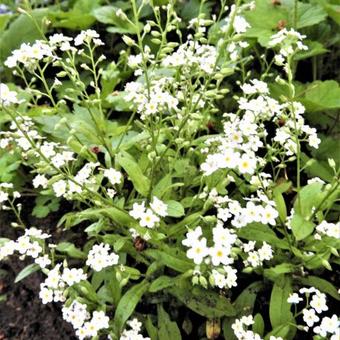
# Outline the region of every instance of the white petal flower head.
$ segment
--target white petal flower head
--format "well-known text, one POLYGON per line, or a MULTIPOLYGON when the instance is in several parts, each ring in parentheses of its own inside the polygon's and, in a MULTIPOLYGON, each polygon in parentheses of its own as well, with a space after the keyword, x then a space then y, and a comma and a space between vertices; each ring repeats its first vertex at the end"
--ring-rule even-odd
POLYGON ((251 175, 255 172, 256 166, 256 159, 253 157, 248 156, 250 155, 244 154, 243 154, 239 160, 238 163, 238 168, 241 174, 251 174, 251 175))
POLYGON ((162 201, 156 197, 154 196, 150 205, 153 211, 158 215, 162 217, 164 217, 168 215, 167 208, 168 210, 168 206, 162 201))
POLYGON ((315 314, 315 310, 313 309, 306 309, 306 308, 302 310, 303 315, 303 319, 308 326, 308 327, 312 327, 314 324, 314 323, 319 321, 319 317, 315 314))
POLYGON ((11 91, 6 84, 2 83, 0 83, 0 105, 8 106, 14 104, 18 104, 19 102, 18 97, 17 99, 17 94, 15 91, 11 91))
POLYGON ((154 228, 155 224, 157 224, 160 220, 160 219, 151 209, 147 209, 142 215, 139 222, 142 227, 153 228, 154 228))
POLYGON ((211 257, 211 261, 214 266, 218 266, 218 265, 222 264, 226 265, 230 263, 229 255, 230 253, 230 247, 227 248, 220 245, 215 245, 215 246, 209 249, 210 257, 211 257))
POLYGON ((236 16, 234 19, 233 27, 236 33, 243 33, 247 31, 247 29, 251 27, 249 23, 243 18, 245 17, 240 16, 236 16))
POLYGON ((45 304, 49 303, 53 301, 53 290, 49 289, 45 287, 42 287, 39 293, 39 296, 42 301, 43 304, 45 304))
POLYGON ((191 247, 196 243, 202 234, 202 228, 199 226, 194 229, 195 230, 190 230, 186 235, 186 239, 183 240, 182 243, 184 246, 191 247))
POLYGON ((42 188, 46 188, 48 183, 48 179, 43 175, 39 174, 33 179, 33 186, 34 188, 38 188, 40 185, 42 188))
POLYGON ((108 179, 112 185, 119 184, 121 182, 122 178, 122 174, 118 171, 112 168, 108 169, 105 169, 104 172, 104 176, 108 178, 108 179))
POLYGON ((142 204, 134 203, 132 209, 129 213, 129 215, 133 217, 135 219, 140 219, 144 214, 146 209, 145 206, 145 202, 140 203, 142 204))
POLYGON ((277 210, 270 205, 268 203, 263 209, 261 213, 262 217, 261 218, 261 222, 264 224, 269 224, 274 225, 276 224, 275 220, 278 216, 278 214, 277 210))
POLYGON ((66 193, 67 184, 66 181, 62 180, 56 181, 58 182, 53 183, 52 187, 55 193, 56 197, 61 197, 65 195, 66 193))
POLYGON ((226 285, 226 279, 224 275, 220 273, 216 270, 213 270, 212 273, 212 277, 214 285, 221 289, 225 287, 226 285))
POLYGON ((314 294, 310 303, 310 306, 315 309, 315 310, 317 313, 321 313, 328 310, 328 307, 326 301, 326 295, 322 293, 318 294, 314 294))
POLYGON ((195 264, 199 265, 200 264, 201 264, 203 260, 209 253, 209 249, 207 246, 207 240, 204 238, 200 239, 202 240, 197 240, 187 252, 187 256, 188 258, 193 260, 195 264))
POLYGON ((290 294, 287 300, 288 303, 293 304, 297 304, 301 301, 302 301, 304 300, 300 297, 299 296, 297 293, 294 293, 290 294))

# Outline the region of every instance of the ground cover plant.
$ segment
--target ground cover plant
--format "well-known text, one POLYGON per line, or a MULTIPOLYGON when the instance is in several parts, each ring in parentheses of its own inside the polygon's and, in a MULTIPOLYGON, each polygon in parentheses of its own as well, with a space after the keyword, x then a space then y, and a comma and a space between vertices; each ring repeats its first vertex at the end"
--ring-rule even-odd
POLYGON ((72 328, 64 338, 95 339, 293 339, 340 339, 340 325, 337 306, 339 300, 340 230, 339 214, 340 176, 339 130, 340 102, 339 72, 340 7, 337 1, 258 0, 254 1, 102 1, 79 0, 75 1, 8 1, 0 6, 1 87, 0 178, 1 215, 6 217, 0 241, 1 276, 7 276, 6 263, 23 261, 26 266, 15 277, 17 285, 40 272, 40 287, 36 293, 43 304, 56 306, 60 315, 72 328))

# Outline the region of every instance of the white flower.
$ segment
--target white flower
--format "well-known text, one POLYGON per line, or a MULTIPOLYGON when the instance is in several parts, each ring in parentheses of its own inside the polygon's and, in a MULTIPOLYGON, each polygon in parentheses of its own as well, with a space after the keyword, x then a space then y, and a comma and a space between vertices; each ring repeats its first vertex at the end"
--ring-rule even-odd
POLYGON ((273 256, 273 250, 271 246, 265 242, 263 242, 263 246, 259 249, 258 248, 258 253, 261 261, 267 260, 268 262, 273 256))
POLYGON ((226 276, 226 284, 228 288, 236 287, 237 285, 237 270, 233 268, 230 266, 224 266, 223 269, 225 270, 226 276))
POLYGON ((74 45, 77 46, 78 46, 84 43, 84 42, 88 43, 92 41, 91 40, 100 38, 99 37, 99 35, 96 31, 89 29, 85 31, 82 31, 75 37, 74 41, 74 45))
POLYGON ((67 184, 66 181, 62 180, 56 181, 58 182, 53 183, 52 187, 55 193, 56 197, 60 197, 65 195, 66 191, 67 184))
POLYGON ((185 238, 182 242, 182 244, 187 247, 192 247, 198 240, 202 234, 202 228, 199 226, 194 229, 195 230, 190 230, 186 235, 186 240, 185 238))
POLYGON ((112 168, 108 169, 105 169, 103 173, 105 177, 107 177, 110 182, 112 185, 119 184, 121 182, 122 178, 122 174, 118 171, 112 168))
POLYGON ((290 294, 287 300, 288 303, 293 304, 297 304, 304 299, 300 298, 298 294, 297 293, 293 293, 291 294, 290 294))
POLYGON ((42 287, 39 293, 39 296, 42 301, 43 304, 45 304, 49 303, 53 301, 53 290, 49 289, 45 287, 42 287))
POLYGON ((321 321, 320 326, 314 328, 314 332, 317 334, 321 335, 322 337, 326 337, 327 335, 327 333, 335 334, 340 331, 340 321, 337 315, 333 314, 331 318, 329 317, 324 317, 321 321))
POLYGON ((320 294, 314 294, 310 303, 310 306, 315 309, 315 310, 317 313, 321 313, 328 310, 328 307, 326 303, 326 295, 322 293, 318 293, 320 294))
POLYGON ((230 253, 230 247, 226 248, 220 245, 215 245, 215 246, 209 249, 210 257, 211 257, 211 261, 214 266, 217 266, 222 263, 226 265, 230 263, 229 255, 230 253))
POLYGON ((261 214, 261 223, 265 224, 269 224, 274 225, 276 224, 275 220, 278 216, 278 214, 277 210, 270 205, 268 204, 262 209, 261 214))
POLYGON ((93 313, 91 322, 94 324, 95 324, 98 329, 98 330, 103 329, 105 329, 109 327, 109 317, 105 315, 106 314, 102 311, 94 311, 93 313))
POLYGON ((256 159, 253 157, 248 156, 250 155, 244 154, 243 154, 239 160, 238 163, 238 168, 241 174, 252 174, 255 172, 256 166, 256 159))
POLYGON ((315 314, 315 310, 313 309, 308 309, 304 308, 302 312, 303 312, 303 319, 308 326, 308 327, 312 327, 313 326, 315 322, 319 321, 319 317, 315 314))
POLYGON ((0 83, 0 105, 8 106, 12 104, 18 104, 19 102, 19 100, 17 98, 17 94, 15 91, 11 91, 6 84, 2 83, 0 83))
POLYGON ((167 209, 168 207, 164 202, 160 200, 156 197, 154 196, 150 205, 153 211, 158 215, 162 217, 164 217, 168 215, 167 209))
POLYGON ((39 265, 42 269, 46 268, 47 266, 51 264, 51 260, 49 259, 48 255, 44 255, 44 256, 39 257, 35 259, 35 263, 39 265))
POLYGON ((8 241, 0 247, 0 261, 7 257, 8 256, 13 255, 14 253, 17 249, 17 245, 15 241, 9 240, 11 241, 8 241))
POLYGON ((201 264, 204 258, 205 257, 209 254, 209 250, 206 245, 207 241, 205 238, 200 239, 202 240, 198 240, 192 244, 191 248, 186 253, 188 258, 193 260, 195 264, 201 264))
POLYGON ((154 228, 155 224, 159 222, 160 220, 158 216, 154 214, 152 210, 151 209, 147 209, 142 215, 139 222, 142 227, 153 228, 154 228))
POLYGON ((87 279, 87 275, 84 273, 83 269, 79 268, 80 269, 75 268, 69 269, 71 268, 65 268, 61 277, 64 282, 69 286, 71 286, 75 284, 75 283, 79 283, 80 281, 85 280, 87 279))
POLYGON ((246 261, 249 262, 252 267, 258 267, 261 263, 260 256, 259 258, 258 252, 254 251, 252 251, 248 253, 248 256, 246 261))
POLYGON ((92 248, 89 252, 86 264, 96 271, 100 271, 105 268, 109 266, 115 265, 118 263, 119 257, 118 255, 113 252, 110 253, 110 247, 108 244, 100 243, 102 244, 94 245, 92 248))
POLYGON ((133 217, 135 219, 140 219, 144 214, 146 209, 145 206, 145 202, 140 203, 142 204, 134 203, 132 209, 129 213, 129 215, 133 217))
POLYGON ((235 243, 237 236, 228 229, 223 227, 222 225, 217 225, 217 226, 213 228, 212 233, 213 231, 213 240, 215 244, 216 247, 216 245, 220 245, 222 246, 230 249, 231 245, 235 243))
POLYGON ((226 285, 226 279, 224 275, 220 273, 216 270, 213 270, 212 273, 212 278, 214 285, 221 289, 225 287, 226 285))
POLYGON ((48 179, 43 175, 38 174, 33 180, 33 186, 34 188, 38 188, 40 185, 42 188, 46 188, 48 183, 48 179))
POLYGON ((249 23, 241 16, 235 16, 234 20, 233 27, 236 33, 243 33, 247 31, 247 29, 251 27, 249 23))

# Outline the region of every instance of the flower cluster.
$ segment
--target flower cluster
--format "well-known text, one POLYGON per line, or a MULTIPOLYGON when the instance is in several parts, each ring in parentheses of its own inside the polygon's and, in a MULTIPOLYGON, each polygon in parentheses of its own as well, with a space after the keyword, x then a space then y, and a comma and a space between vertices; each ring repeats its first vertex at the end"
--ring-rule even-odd
POLYGON ((255 241, 251 241, 249 242, 242 245, 242 246, 244 253, 248 255, 245 261, 244 260, 244 265, 246 266, 250 265, 251 267, 255 268, 259 266, 262 266, 263 262, 264 261, 268 261, 272 259, 273 255, 273 250, 271 246, 267 243, 265 242, 264 241, 262 247, 256 250, 255 251, 255 246, 256 242, 255 241))
POLYGON ((150 340, 150 338, 149 337, 145 337, 141 334, 140 334, 142 326, 142 323, 140 322, 135 318, 127 322, 127 325, 131 328, 129 329, 125 329, 121 335, 120 338, 120 340, 132 340, 130 339, 137 340, 150 340))
POLYGON ((81 268, 71 268, 64 267, 61 273, 61 264, 57 264, 53 269, 48 272, 47 277, 44 282, 40 286, 40 291, 39 295, 44 305, 53 301, 56 302, 65 302, 65 297, 64 293, 66 288, 78 283, 82 281, 87 279, 87 276, 81 268))
POLYGON ((76 300, 74 300, 69 307, 64 306, 62 310, 63 319, 72 324, 72 325, 76 331, 76 334, 80 340, 87 338, 91 338, 97 336, 99 331, 103 329, 107 329, 109 326, 109 317, 107 317, 103 311, 93 311, 92 316, 87 310, 87 305, 81 303, 76 300))
POLYGON ((102 243, 100 244, 94 245, 91 249, 88 254, 88 257, 86 263, 89 266, 94 270, 98 272, 107 267, 112 266, 117 264, 119 260, 119 256, 113 252, 110 252, 110 246, 107 244, 102 243))
MULTIPOLYGON (((255 79, 241 86, 245 96, 238 99, 240 110, 244 112, 241 118, 237 114, 231 113, 223 115, 228 119, 224 124, 224 135, 208 139, 205 144, 205 148, 202 151, 209 154, 201 167, 202 171, 207 177, 219 169, 227 169, 236 170, 243 175, 253 175, 258 167, 266 164, 266 160, 255 153, 265 146, 261 138, 265 138, 269 135, 264 126, 265 121, 272 121, 277 124, 276 133, 272 140, 272 145, 267 147, 272 153, 275 149, 277 154, 280 154, 282 146, 287 156, 291 156, 297 153, 297 136, 303 136, 308 142, 311 147, 318 148, 320 141, 316 133, 316 129, 306 125, 302 115, 305 109, 301 103, 297 102, 280 104, 278 101, 269 96, 269 90, 267 84, 261 81, 255 79), (275 145, 275 142, 279 143, 279 147, 275 145), (257 94, 256 98, 252 97, 257 94)), ((280 161, 273 153, 270 161, 280 161)))
POLYGON ((319 235, 325 235, 329 237, 333 237, 339 239, 340 239, 340 222, 334 223, 330 223, 324 220, 316 227, 316 231, 320 234, 316 234, 315 237, 317 239, 322 236, 319 235))
POLYGON ((48 41, 40 40, 36 40, 32 45, 25 43, 22 44, 19 49, 14 50, 11 56, 9 56, 5 62, 5 64, 8 68, 12 68, 22 66, 31 72, 35 71, 38 66, 40 61, 49 62, 61 59, 56 55, 56 51, 59 47, 61 52, 69 51, 75 53, 82 53, 69 43, 74 40, 74 45, 77 46, 85 44, 89 45, 92 41, 97 46, 104 44, 99 38, 99 34, 93 30, 86 30, 77 35, 74 39, 59 33, 50 36, 48 41))
POLYGON ((11 240, 4 243, 0 248, 0 261, 7 257, 13 255, 16 251, 20 256, 22 260, 27 256, 32 257, 37 264, 42 268, 44 268, 52 263, 49 258, 43 254, 43 249, 44 243, 43 241, 51 236, 45 233, 44 233, 39 229, 33 227, 25 230, 25 234, 21 236, 15 241, 11 240))
POLYGON ((134 219, 138 220, 141 227, 151 228, 151 229, 155 227, 160 221, 160 217, 166 217, 168 214, 167 209, 167 205, 161 200, 154 196, 150 204, 150 208, 146 208, 145 202, 140 203, 134 203, 132 209, 129 213, 134 219))
MULTIPOLYGON (((323 317, 319 325, 315 326, 316 323, 320 321, 320 314, 328 310, 326 295, 313 287, 308 288, 301 288, 299 291, 300 294, 305 296, 306 300, 306 307, 302 311, 303 321, 308 325, 304 327, 304 331, 308 331, 310 327, 314 327, 313 329, 314 333, 323 337, 328 337, 332 340, 338 339, 340 335, 340 322, 339 318, 335 314, 331 317, 323 317)), ((298 304, 304 300, 298 293, 292 293, 288 298, 288 303, 293 304, 298 304)))
POLYGON ((286 59, 290 56, 294 54, 299 51, 303 51, 308 50, 308 47, 302 43, 302 40, 306 38, 306 36, 301 34, 293 29, 288 30, 284 28, 272 36, 268 46, 273 47, 279 47, 279 53, 275 55, 274 60, 277 65, 284 65, 286 59))
POLYGON ((141 115, 141 119, 145 120, 149 116, 153 115, 158 116, 160 112, 177 111, 178 107, 178 100, 167 88, 173 81, 173 79, 164 77, 158 80, 152 80, 151 84, 150 89, 147 89, 142 83, 138 82, 131 82, 125 85, 125 90, 126 94, 125 98, 127 101, 131 101, 137 106, 137 110, 141 115))
MULTIPOLYGON (((187 233, 185 238, 182 242, 183 245, 189 248, 187 251, 187 257, 192 260, 197 265, 201 265, 204 260, 206 264, 210 263, 217 268, 213 270, 210 276, 210 282, 213 286, 217 286, 220 288, 236 286, 236 280, 237 278, 236 273, 237 271, 230 266, 234 261, 232 253, 232 245, 236 242, 237 236, 233 232, 225 228, 220 223, 214 228, 212 229, 213 237, 213 244, 210 248, 207 244, 207 238, 202 236, 203 235, 202 228, 199 226, 187 233)), ((196 283, 197 277, 194 276, 193 282, 196 283)))
POLYGON ((217 54, 216 47, 208 45, 201 45, 198 43, 190 40, 185 43, 179 46, 177 50, 163 59, 162 64, 165 67, 180 68, 184 74, 189 74, 194 71, 198 72, 202 72, 209 75, 215 70, 217 54))
MULTIPOLYGON (((253 331, 246 329, 250 326, 254 324, 254 320, 251 314, 247 316, 243 316, 243 317, 239 319, 236 319, 232 326, 231 326, 233 330, 235 335, 238 339, 257 340, 262 340, 261 336, 256 333, 253 332, 253 331)), ((268 340, 284 340, 280 337, 270 336, 268 340)))

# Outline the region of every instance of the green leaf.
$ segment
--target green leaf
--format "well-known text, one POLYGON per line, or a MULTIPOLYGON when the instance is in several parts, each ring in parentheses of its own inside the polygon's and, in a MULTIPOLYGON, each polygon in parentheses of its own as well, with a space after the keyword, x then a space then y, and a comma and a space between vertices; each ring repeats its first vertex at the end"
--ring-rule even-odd
POLYGON ((263 336, 264 331, 265 327, 264 321, 262 316, 260 315, 262 314, 257 313, 254 317, 254 323, 252 327, 253 332, 259 334, 261 336, 263 336))
POLYGON ((278 265, 277 265, 274 267, 267 269, 264 270, 264 276, 272 281, 275 281, 279 279, 279 277, 283 275, 284 274, 293 272, 295 270, 295 266, 293 264, 289 263, 283 263, 278 265))
POLYGON ((178 202, 173 200, 170 200, 165 202, 167 205, 167 212, 170 217, 180 217, 184 215, 185 213, 184 209, 181 203, 178 202))
POLYGON ((11 18, 12 16, 12 14, 4 13, 6 14, 0 14, 0 33, 6 28, 7 24, 11 18))
POLYGON ((310 4, 298 2, 297 23, 297 29, 299 29, 317 24, 322 21, 326 18, 327 14, 324 9, 320 6, 316 4, 310 4))
POLYGON ((169 316, 165 311, 161 305, 158 305, 158 329, 159 327, 158 335, 159 339, 166 340, 180 340, 182 339, 181 334, 176 322, 171 321, 170 317, 169 316))
POLYGON ((297 278, 297 280, 301 285, 305 285, 317 288, 318 289, 323 292, 328 294, 338 301, 340 301, 340 296, 336 287, 328 281, 324 279, 320 278, 316 276, 310 276, 302 278, 297 278))
POLYGON ((132 34, 136 33, 136 27, 128 18, 124 19, 124 15, 117 15, 117 11, 122 9, 112 6, 104 6, 93 10, 93 14, 98 21, 105 24, 110 24, 115 26, 113 27, 108 27, 107 30, 112 33, 128 33, 132 34))
POLYGON ((152 194, 157 197, 161 199, 169 187, 171 187, 172 183, 172 179, 171 174, 168 174, 162 178, 155 186, 152 191, 152 194))
POLYGON ((252 313, 257 296, 257 295, 264 287, 263 283, 261 281, 257 281, 252 283, 248 286, 241 292, 237 298, 234 303, 235 308, 240 316, 245 315, 252 314, 252 313))
POLYGON ((322 111, 326 109, 335 109, 340 108, 340 88, 338 82, 331 80, 325 81, 316 81, 312 83, 305 89, 304 93, 304 97, 299 100, 305 105, 307 111, 311 112, 318 111, 322 111))
POLYGON ((292 313, 290 311, 291 305, 287 301, 288 298, 291 292, 292 294, 291 280, 288 276, 284 276, 281 280, 281 278, 274 283, 272 290, 270 301, 269 313, 272 326, 274 329, 289 322, 293 319, 292 313))
POLYGON ((287 9, 282 6, 277 6, 273 5, 270 1, 256 0, 255 5, 255 9, 251 11, 246 11, 244 15, 250 26, 244 34, 246 37, 257 38, 258 41, 262 46, 267 47, 271 37, 275 33, 279 20, 284 20, 288 21, 288 13, 287 9))
POLYGON ((145 292, 148 290, 150 284, 146 281, 142 281, 140 284, 135 285, 126 292, 120 300, 115 313, 114 320, 114 324, 115 328, 119 334, 123 330, 125 323, 129 318, 135 309, 135 308, 145 292))
POLYGON ((291 227, 294 235, 297 241, 303 240, 304 239, 310 235, 311 235, 314 230, 315 226, 316 225, 312 222, 307 220, 302 216, 298 214, 295 213, 291 221, 291 227))
POLYGON ((77 0, 75 4, 72 9, 66 12, 60 11, 50 11, 49 15, 49 19, 53 22, 53 27, 59 27, 77 30, 84 30, 92 26, 95 22, 95 18, 92 11, 99 6, 99 0, 77 0))
POLYGON ((25 278, 33 273, 38 271, 40 268, 40 266, 38 264, 34 263, 27 266, 22 270, 20 271, 16 277, 14 282, 17 283, 24 279, 25 278))
POLYGON ((130 179, 134 185, 135 189, 142 195, 145 197, 149 194, 148 193, 150 185, 150 181, 143 173, 143 172, 139 166, 131 155, 124 151, 121 151, 117 156, 117 160, 118 162, 128 174, 130 179))
POLYGON ((35 206, 32 212, 32 215, 39 218, 43 218, 47 216, 50 212, 54 212, 58 210, 59 209, 59 205, 60 199, 53 196, 46 196, 40 195, 36 197, 35 202, 35 206))
POLYGON ((291 327, 288 325, 279 325, 279 326, 273 329, 270 333, 266 335, 265 340, 269 340, 271 336, 278 337, 280 337, 286 340, 288 340, 292 338, 288 338, 288 335, 291 331, 291 327))
POLYGON ((284 249, 289 249, 289 245, 288 245, 287 241, 279 239, 274 232, 269 226, 257 223, 252 223, 238 230, 238 236, 245 239, 255 241, 265 241, 269 243, 273 246, 284 249))
POLYGON ((184 253, 177 249, 173 249, 166 246, 163 251, 154 249, 149 249, 143 252, 144 254, 151 257, 162 264, 179 272, 183 273, 193 268, 194 266, 192 262, 188 260, 184 253))
POLYGON ((156 292, 164 289, 169 287, 173 285, 175 279, 168 276, 161 276, 152 282, 149 288, 149 292, 155 293, 156 292))
POLYGON ((92 285, 91 286, 90 282, 84 280, 78 283, 73 286, 79 293, 90 301, 96 303, 100 303, 99 297, 98 296, 92 285))
POLYGON ((313 208, 317 207, 323 198, 323 184, 318 182, 313 183, 303 187, 298 194, 300 196, 296 198, 294 205, 294 211, 298 214, 308 219, 312 212, 313 208))
POLYGON ((69 242, 62 242, 58 244, 56 248, 59 252, 64 253, 73 258, 84 259, 87 257, 85 253, 77 248, 76 249, 75 245, 69 242))
POLYGON ((237 313, 235 309, 227 298, 212 291, 209 291, 197 286, 193 287, 191 283, 181 281, 181 284, 169 289, 170 294, 176 297, 180 301, 187 307, 195 312, 200 315, 209 318, 219 318, 225 316, 233 316, 237 313))
POLYGON ((153 324, 150 315, 148 315, 146 321, 144 323, 145 329, 146 327, 147 332, 151 339, 152 340, 158 340, 158 333, 157 329, 153 324))

